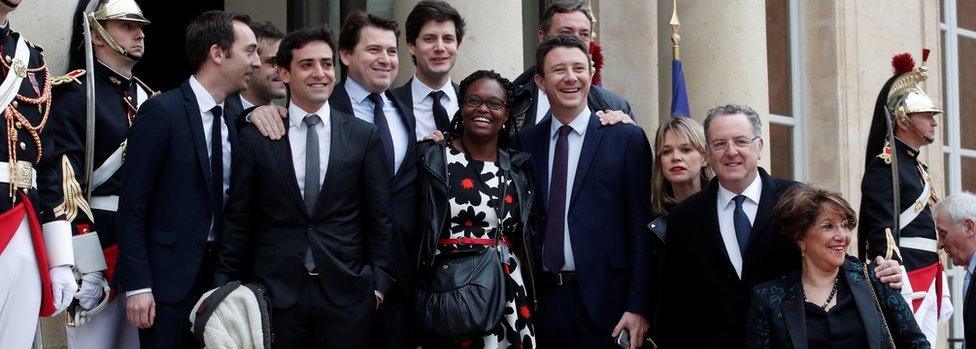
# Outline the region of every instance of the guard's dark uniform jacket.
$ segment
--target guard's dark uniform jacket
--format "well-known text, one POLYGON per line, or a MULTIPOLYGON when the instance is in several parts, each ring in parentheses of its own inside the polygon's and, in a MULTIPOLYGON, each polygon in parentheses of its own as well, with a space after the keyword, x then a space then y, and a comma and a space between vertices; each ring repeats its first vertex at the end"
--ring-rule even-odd
MULTIPOLYGON (((914 220, 899 222, 903 227, 899 233, 892 230, 891 235, 894 246, 898 246, 900 250, 901 262, 909 271, 928 266, 938 261, 937 252, 918 249, 920 244, 902 244, 908 238, 919 238, 930 239, 933 247, 936 240, 936 231, 931 208, 936 190, 929 184, 928 195, 920 197, 924 193, 928 175, 925 165, 918 161, 919 152, 896 138, 895 152, 899 169, 900 193, 900 212, 913 211, 914 220)), ((872 159, 866 168, 861 184, 862 196, 858 226, 858 242, 860 255, 866 260, 872 260, 877 256, 887 257, 889 245, 886 230, 894 226, 891 165, 887 155, 883 153, 872 159)), ((897 253, 892 253, 890 257, 898 259, 897 253)), ((917 242, 926 240, 911 239, 917 242)))
MULTIPOLYGON (((95 89, 95 115, 94 170, 98 171, 114 153, 117 158, 124 152, 124 143, 140 101, 151 95, 151 91, 135 79, 122 76, 97 60, 94 65, 95 89)), ((86 119, 87 91, 83 76, 74 81, 60 85, 54 91, 53 112, 59 117, 54 121, 55 165, 59 170, 54 173, 60 176, 55 182, 76 181, 83 194, 87 189, 88 180, 85 176, 86 119), (65 178, 74 173, 74 178, 65 178)), ((122 181, 121 172, 102 169, 112 174, 104 182, 92 189, 91 211, 94 221, 80 210, 70 217, 77 233, 87 230, 97 231, 102 248, 111 249, 116 245, 116 209, 110 203, 116 205, 122 181)), ((109 264, 108 273, 112 273, 116 253, 112 250, 106 250, 106 260, 109 264)))

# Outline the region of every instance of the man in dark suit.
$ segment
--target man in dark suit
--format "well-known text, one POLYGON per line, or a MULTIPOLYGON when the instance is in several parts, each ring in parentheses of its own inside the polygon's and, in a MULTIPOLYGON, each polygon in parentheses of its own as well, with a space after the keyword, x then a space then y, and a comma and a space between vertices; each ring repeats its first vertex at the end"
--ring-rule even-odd
MULTIPOLYGON (((649 220, 651 151, 645 133, 639 126, 631 125, 601 126, 599 119, 588 107, 587 97, 591 79, 590 59, 583 41, 574 36, 558 35, 546 40, 536 52, 537 72, 535 82, 547 93, 553 116, 522 132, 522 147, 532 155, 538 201, 543 217, 540 227, 541 243, 536 244, 542 258, 540 276, 541 311, 537 319, 539 342, 555 348, 614 348, 614 337, 626 331, 634 338, 642 338, 647 328, 648 292, 651 264, 650 241, 643 227, 649 220)), ((643 341, 633 340, 630 348, 638 348, 643 341)))
POLYGON ((389 177, 378 129, 372 125, 331 107, 329 101, 335 81, 332 34, 324 27, 294 31, 282 41, 278 57, 278 74, 290 91, 288 131, 282 140, 269 140, 252 127, 242 129, 239 149, 234 158, 232 181, 225 219, 225 232, 220 249, 220 261, 215 282, 218 286, 252 273, 254 281, 266 287, 273 307, 272 316, 276 345, 288 348, 364 348, 368 342, 369 326, 374 311, 394 282, 390 255, 392 230, 389 213, 389 177))
POLYGON ((226 188, 229 184, 231 151, 237 139, 233 121, 221 117, 225 97, 244 88, 251 73, 260 63, 255 52, 257 44, 246 16, 219 11, 209 11, 198 16, 188 27, 186 33, 187 53, 195 72, 181 87, 151 98, 140 107, 129 134, 118 213, 119 275, 122 291, 126 296, 127 319, 140 329, 140 340, 143 347, 191 347, 196 345, 187 325, 189 311, 204 290, 211 286, 216 243, 220 238, 226 188))
POLYGON ((945 251, 955 266, 964 267, 966 271, 963 283, 963 313, 965 344, 965 348, 976 348, 976 298, 973 294, 974 279, 973 274, 976 270, 976 215, 976 196, 969 192, 964 192, 951 195, 939 201, 933 208, 938 236, 939 248, 945 251))
POLYGON ((274 100, 286 97, 286 88, 279 78, 276 69, 275 59, 280 44, 285 35, 269 21, 251 23, 250 28, 254 33, 258 43, 257 53, 261 62, 261 66, 253 71, 246 88, 239 93, 232 94, 227 97, 225 114, 232 120, 238 120, 238 126, 244 126, 238 119, 242 111, 256 106, 267 105, 274 100))
MULTIPOLYGON (((795 243, 780 235, 772 216, 774 207, 782 194, 796 182, 774 178, 758 165, 764 145, 761 118, 751 107, 739 105, 725 105, 710 109, 704 121, 709 163, 717 175, 703 190, 688 198, 669 212, 666 259, 662 292, 662 304, 657 318, 661 347, 718 348, 740 348, 744 346, 745 325, 749 296, 754 286, 800 268, 800 254, 795 243)), ((884 282, 900 287, 897 265, 889 261, 882 264, 878 272, 884 282)))
MULTIPOLYGON (((573 35, 579 37, 588 49, 592 33, 593 16, 591 11, 582 0, 557 0, 550 3, 543 14, 538 35, 540 43, 549 37, 556 35, 573 35)), ((522 128, 536 124, 544 120, 548 114, 550 106, 543 90, 533 81, 536 74, 537 66, 532 66, 513 81, 515 88, 511 109, 516 119, 517 127, 522 128)), ((631 123, 633 114, 630 104, 622 97, 598 86, 591 86, 587 98, 589 108, 597 113, 604 125, 618 122, 631 123)))
POLYGON ((456 63, 459 47, 464 36, 465 26, 464 20, 456 10, 443 0, 421 0, 406 17, 406 28, 405 35, 408 49, 412 57, 416 70, 415 76, 402 86, 392 90, 392 93, 405 103, 407 107, 412 109, 416 122, 416 140, 439 139, 449 130, 451 120, 459 108, 458 85, 450 80, 450 72, 456 63))

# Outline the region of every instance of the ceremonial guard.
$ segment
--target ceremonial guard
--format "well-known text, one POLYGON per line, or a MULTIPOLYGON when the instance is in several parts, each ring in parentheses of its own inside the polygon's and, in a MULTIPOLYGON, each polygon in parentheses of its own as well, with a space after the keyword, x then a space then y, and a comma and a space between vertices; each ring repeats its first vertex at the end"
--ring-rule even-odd
POLYGON ((29 43, 21 35, 10 28, 7 17, 20 4, 20 0, 0 0, 0 48, 2 55, 0 62, 0 106, 3 110, 5 130, 1 136, 7 148, 0 151, 0 192, 4 196, 0 201, 0 333, 3 348, 29 348, 34 339, 39 316, 51 316, 63 310, 72 300, 78 287, 71 269, 75 263, 70 226, 65 219, 63 207, 54 207, 64 199, 53 196, 41 196, 36 188, 47 186, 54 171, 52 153, 54 145, 47 122, 55 116, 50 113, 52 86, 68 79, 52 77, 46 65, 40 47, 29 43))
POLYGON ((65 206, 79 208, 66 212, 66 218, 71 221, 76 235, 97 232, 86 236, 97 236, 98 245, 82 251, 82 244, 76 244, 75 252, 79 260, 104 258, 104 265, 80 269, 81 283, 76 303, 68 308, 67 330, 68 348, 133 348, 139 346, 137 329, 125 319, 125 299, 117 297, 113 280, 118 253, 115 221, 122 178, 119 172, 125 150, 127 133, 138 108, 153 92, 132 74, 132 69, 145 52, 143 27, 150 23, 144 17, 140 8, 134 0, 88 0, 80 3, 76 12, 70 52, 70 68, 83 68, 87 73, 80 79, 55 87, 52 108, 56 119, 52 120, 55 148, 53 152, 57 178, 51 188, 61 187, 76 204, 66 202, 65 206), (90 211, 83 203, 90 202, 90 211))
POLYGON ((907 53, 894 56, 892 64, 896 73, 884 86, 877 100, 867 145, 865 173, 861 185, 862 195, 858 231, 859 254, 865 261, 872 261, 878 256, 900 259, 907 273, 901 293, 912 307, 918 324, 930 343, 936 343, 937 324, 948 320, 953 310, 950 300, 948 286, 938 252, 937 236, 931 207, 937 200, 937 191, 924 163, 918 159, 920 149, 934 141, 936 121, 935 116, 942 112, 924 92, 919 84, 927 79, 927 72, 924 62, 929 54, 926 49, 923 54, 923 64, 917 68, 911 56, 907 53))

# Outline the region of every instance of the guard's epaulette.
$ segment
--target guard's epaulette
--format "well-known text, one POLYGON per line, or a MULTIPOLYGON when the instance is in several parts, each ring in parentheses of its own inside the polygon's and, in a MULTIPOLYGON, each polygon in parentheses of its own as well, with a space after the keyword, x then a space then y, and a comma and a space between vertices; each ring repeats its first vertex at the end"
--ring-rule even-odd
POLYGON ((892 150, 890 146, 885 146, 880 154, 877 155, 877 157, 883 159, 886 164, 890 165, 891 163, 892 150))
POLYGON ((78 78, 84 75, 86 71, 82 69, 77 69, 60 76, 55 76, 50 79, 52 86, 55 86, 70 82, 74 82, 80 85, 82 84, 78 78))
POLYGON ((29 46, 33 48, 39 52, 43 52, 43 47, 30 41, 26 41, 29 46))

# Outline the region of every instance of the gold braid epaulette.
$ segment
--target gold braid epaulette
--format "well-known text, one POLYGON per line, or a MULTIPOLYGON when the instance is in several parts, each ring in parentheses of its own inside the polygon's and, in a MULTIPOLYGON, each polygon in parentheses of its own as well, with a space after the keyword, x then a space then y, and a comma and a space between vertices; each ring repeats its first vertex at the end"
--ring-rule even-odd
POLYGON ((892 232, 890 228, 886 228, 885 232, 886 236, 886 248, 885 259, 888 260, 892 259, 892 257, 897 256, 899 260, 902 260, 900 250, 893 236, 892 232))
POLYGON ((50 78, 51 84, 55 86, 70 82, 75 82, 79 84, 82 84, 78 79, 86 73, 86 71, 82 69, 78 69, 67 73, 67 74, 50 78))
POLYGON ((77 216, 79 210, 87 215, 90 221, 94 224, 94 219, 89 205, 84 197, 82 189, 75 177, 74 169, 67 156, 62 154, 62 189, 64 201, 54 209, 54 214, 57 216, 65 215, 67 221, 72 222, 77 216))

